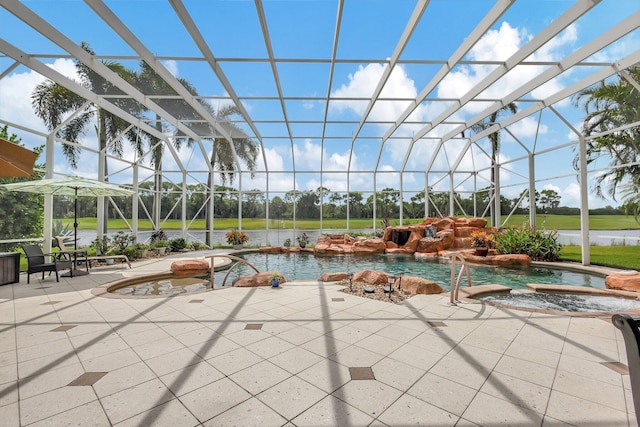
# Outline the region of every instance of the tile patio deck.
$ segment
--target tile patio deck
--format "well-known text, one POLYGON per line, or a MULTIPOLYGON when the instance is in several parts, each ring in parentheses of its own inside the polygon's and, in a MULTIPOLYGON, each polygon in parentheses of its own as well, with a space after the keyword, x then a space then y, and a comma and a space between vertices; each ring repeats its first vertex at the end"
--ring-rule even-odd
POLYGON ((90 289, 121 278, 167 270, 172 258, 134 263, 132 270, 120 266, 93 268, 89 276, 56 279, 33 275, 30 286, 22 274, 20 284, 0 286, 0 423, 4 426, 78 425, 119 426, 227 426, 385 426, 423 425, 428 426, 636 426, 628 375, 624 374, 626 359, 622 335, 607 319, 559 316, 504 309, 480 304, 448 305, 448 295, 419 295, 397 305, 344 294, 339 285, 312 281, 287 282, 279 288, 231 288, 171 298, 137 299, 111 299, 93 296, 90 289))

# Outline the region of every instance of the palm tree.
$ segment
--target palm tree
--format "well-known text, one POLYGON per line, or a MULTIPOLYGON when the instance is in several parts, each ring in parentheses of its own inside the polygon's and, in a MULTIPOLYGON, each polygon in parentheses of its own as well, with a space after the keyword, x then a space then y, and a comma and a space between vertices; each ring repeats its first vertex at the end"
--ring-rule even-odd
MULTIPOLYGON (((107 149, 115 155, 122 155, 124 139, 136 144, 136 129, 131 129, 122 136, 122 132, 130 126, 128 122, 95 105, 91 104, 79 114, 60 129, 57 136, 74 143, 81 145, 80 138, 95 120, 100 149, 107 149)), ((85 99, 63 86, 51 81, 46 81, 36 86, 32 94, 32 105, 37 116, 41 118, 49 130, 56 128, 69 113, 74 113, 86 103, 85 99)), ((94 71, 76 59, 75 66, 81 85, 98 95, 122 95, 122 98, 110 98, 111 102, 126 111, 136 115, 141 111, 140 105, 126 96, 118 89, 94 71)), ((104 65, 127 81, 133 82, 135 73, 116 61, 101 61, 104 65)), ((64 144, 63 149, 64 154, 73 168, 77 168, 77 163, 81 149, 77 146, 64 144)), ((86 42, 82 42, 81 47, 91 55, 96 55, 86 42)), ((135 146, 136 150, 142 155, 142 146, 135 146)))
MULTIPOLYGON (((224 137, 212 138, 206 136, 216 134, 215 129, 190 105, 182 99, 176 98, 177 92, 143 60, 140 64, 141 70, 138 74, 138 85, 146 95, 158 96, 156 103, 178 120, 182 120, 193 132, 199 135, 204 135, 203 140, 213 141, 212 155, 209 160, 214 169, 218 170, 223 184, 233 183, 237 169, 237 164, 235 155, 246 164, 247 168, 251 173, 255 172, 258 147, 239 127, 230 121, 231 117, 241 113, 236 106, 228 105, 216 110, 205 100, 199 99, 200 105, 232 136, 233 146, 224 137)), ((160 194, 157 189, 162 188, 162 158, 164 146, 155 138, 145 133, 145 138, 153 148, 152 163, 156 172, 155 183, 156 194, 160 194)), ((178 150, 184 142, 190 149, 195 142, 192 138, 184 138, 184 134, 178 130, 174 130, 172 142, 178 150)), ((199 96, 196 88, 187 80, 178 77, 179 83, 194 97, 199 96)), ((214 187, 214 174, 209 172, 207 198, 212 197, 211 191, 214 187)), ((163 131, 160 119, 156 114, 155 125, 156 129, 163 131)), ((205 212, 207 225, 212 214, 207 205, 205 212)), ((211 232, 207 229, 206 236, 206 244, 211 245, 211 232)), ((159 225, 159 218, 154 218, 154 223, 159 225)))
MULTIPOLYGON (((90 104, 76 116, 67 123, 58 131, 57 136, 78 145, 63 144, 63 152, 73 169, 77 168, 82 144, 80 139, 86 132, 88 127, 95 126, 101 151, 105 149, 118 156, 123 155, 123 141, 127 140, 132 143, 138 153, 142 155, 142 147, 136 137, 136 130, 130 127, 129 123, 96 105, 90 104)), ((69 114, 77 112, 86 103, 85 99, 67 88, 52 81, 46 81, 36 86, 32 94, 32 105, 37 116, 41 118, 50 131, 58 127, 69 114)), ((75 59, 75 67, 81 85, 98 95, 117 95, 109 101, 124 110, 138 116, 142 107, 135 101, 127 97, 117 88, 94 71, 79 61, 75 59)), ((131 82, 135 81, 135 73, 128 69, 118 62, 110 61, 101 61, 104 65, 127 81, 131 82)), ((81 47, 91 55, 96 55, 86 42, 82 42, 81 47)), ((105 209, 105 218, 104 225, 106 229, 107 212, 105 209)), ((108 173, 106 157, 104 169, 108 173)))
MULTIPOLYGON (((495 167, 497 163, 497 157, 500 149, 501 141, 501 134, 499 130, 497 130, 489 135, 488 138, 491 143, 491 168, 489 196, 491 222, 493 227, 498 227, 497 220, 497 216, 494 210, 494 203, 491 203, 491 199, 495 191, 495 167)), ((514 115, 517 111, 517 107, 516 104, 512 102, 504 106, 491 114, 483 120, 471 126, 471 130, 476 133, 479 133, 493 126, 503 114, 510 112, 514 115)))
MULTIPOLYGON (((586 115, 583 121, 583 127, 582 131, 584 136, 608 132, 619 127, 640 121, 640 95, 637 86, 640 81, 640 64, 626 70, 629 76, 636 81, 635 86, 629 82, 625 76, 619 75, 617 80, 606 83, 604 81, 595 86, 583 90, 574 96, 573 101, 575 106, 583 105, 586 115)), ((638 197, 637 193, 640 188, 640 127, 636 126, 587 140, 587 163, 591 163, 604 155, 610 158, 609 169, 595 178, 594 187, 595 193, 604 198, 605 191, 615 200, 617 187, 622 183, 623 198, 630 200, 638 197)), ((577 168, 577 156, 573 164, 577 168)))

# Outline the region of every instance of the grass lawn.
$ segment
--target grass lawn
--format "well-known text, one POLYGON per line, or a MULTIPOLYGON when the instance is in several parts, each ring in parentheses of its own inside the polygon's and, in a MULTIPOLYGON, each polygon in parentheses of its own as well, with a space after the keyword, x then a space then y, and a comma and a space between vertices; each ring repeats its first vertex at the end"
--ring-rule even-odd
MULTIPOLYGON (((637 270, 640 269, 640 246, 595 246, 591 245, 590 250, 591 264, 637 270)), ((582 247, 577 245, 563 245, 560 256, 562 261, 570 261, 581 262, 581 253, 582 247)))
MULTIPOLYGON (((589 217, 589 230, 616 230, 639 229, 640 225, 633 216, 619 215, 594 215, 589 217)), ((538 214, 536 217, 536 225, 538 229, 544 229, 551 230, 555 229, 562 230, 580 230, 580 216, 576 215, 546 215, 538 214)), ((528 215, 513 215, 509 220, 507 225, 512 226, 518 226, 524 223, 528 224, 529 220, 528 215)))
MULTIPOLYGON (((599 215, 589 217, 590 230, 616 230, 639 229, 640 225, 633 216, 617 215, 599 215)), ((580 230, 580 217, 576 215, 537 215, 536 221, 538 229, 580 230)), ((266 229, 266 219, 242 218, 242 228, 248 230, 266 229)), ((323 219, 323 229, 332 229, 345 230, 347 226, 346 219, 323 219)), ((215 229, 220 230, 237 228, 238 222, 236 217, 228 219, 216 219, 214 225, 215 229)), ((320 221, 312 219, 296 220, 295 226, 299 229, 308 230, 315 230, 320 228, 320 221)), ((372 229, 372 219, 351 219, 350 224, 350 229, 372 229)), ((269 222, 269 229, 284 228, 291 229, 294 225, 293 221, 288 219, 277 220, 272 218, 269 222)), ((96 229, 97 218, 78 218, 79 229, 88 230, 96 229)), ((507 226, 519 226, 523 224, 528 224, 529 215, 514 215, 507 221, 507 226)), ((182 220, 168 220, 161 224, 161 228, 167 230, 177 230, 182 229, 182 220)), ((128 227, 124 220, 117 219, 109 219, 109 229, 127 229, 128 227)), ((205 229, 205 220, 196 220, 192 222, 186 221, 189 229, 205 229)), ((139 230, 152 230, 150 220, 139 220, 139 230)), ((404 220, 404 224, 422 223, 420 219, 404 220)), ((73 227, 73 219, 62 219, 63 223, 73 227)), ((398 225, 400 221, 391 219, 391 225, 398 225)))

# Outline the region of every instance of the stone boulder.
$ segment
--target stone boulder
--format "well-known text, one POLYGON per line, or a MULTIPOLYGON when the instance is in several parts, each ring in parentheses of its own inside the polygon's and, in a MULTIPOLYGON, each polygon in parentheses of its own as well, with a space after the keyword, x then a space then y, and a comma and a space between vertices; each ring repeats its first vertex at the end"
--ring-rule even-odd
POLYGON ((469 251, 459 251, 459 254, 467 261, 471 263, 477 264, 490 265, 494 265, 494 256, 483 256, 475 255, 475 250, 469 251))
POLYGON ((353 245, 354 243, 357 239, 347 234, 345 234, 343 240, 344 238, 344 240, 343 244, 348 245, 353 245))
POLYGON ((467 218, 466 225, 466 226, 470 227, 481 228, 485 228, 487 224, 487 220, 483 218, 480 218, 476 217, 474 218, 467 218))
POLYGON ((420 253, 436 253, 445 249, 443 241, 439 239, 427 238, 422 238, 417 246, 416 251, 420 253))
MULTIPOLYGON (((436 283, 426 279, 420 277, 408 276, 403 276, 400 285, 404 291, 413 294, 436 294, 443 293, 444 289, 436 283)), ((396 286, 400 283, 400 279, 396 279, 395 286, 396 286)))
POLYGON ((353 247, 353 253, 358 254, 384 254, 386 247, 384 240, 377 238, 373 238, 369 239, 359 239, 354 242, 353 247))
POLYGON ((339 245, 333 244, 320 243, 315 245, 315 252, 318 254, 343 254, 344 250, 339 245))
POLYGON ((386 249, 394 249, 398 248, 398 245, 395 243, 391 241, 386 241, 385 243, 386 249))
POLYGON ((381 284, 388 284, 388 275, 383 272, 372 270, 364 270, 354 274, 352 281, 362 282, 374 285, 381 284))
POLYGON ((458 252, 466 261, 477 264, 494 265, 505 267, 518 266, 529 266, 531 262, 531 258, 527 255, 523 254, 512 254, 492 255, 492 251, 488 256, 481 256, 475 255, 475 250, 467 250, 458 252))
POLYGON ((614 274, 610 275, 605 278, 605 284, 607 289, 623 290, 628 291, 636 292, 640 292, 640 273, 636 273, 634 274, 614 274))
POLYGON ((436 226, 438 231, 447 230, 453 230, 455 227, 455 223, 453 219, 451 218, 441 218, 431 223, 433 224, 430 225, 436 226))
MULTIPOLYGON (((240 277, 235 279, 232 284, 235 287, 250 287, 267 286, 271 286, 271 277, 274 272, 263 272, 254 274, 240 277)), ((281 279, 280 284, 286 282, 285 278, 280 274, 281 279)))
POLYGON ((477 230, 477 227, 460 226, 455 228, 455 237, 461 238, 470 237, 473 232, 477 230))
POLYGON ((322 274, 321 279, 324 282, 336 282, 346 280, 348 280, 349 276, 348 273, 342 272, 328 272, 322 274))
POLYGON ((444 249, 449 249, 453 247, 454 241, 454 231, 452 230, 443 230, 436 233, 437 237, 441 239, 443 244, 444 249))
POLYGON ((463 249, 467 249, 472 247, 472 242, 470 237, 456 237, 453 239, 453 243, 452 248, 463 249))
POLYGON ((403 247, 412 251, 412 253, 416 251, 420 241, 424 235, 424 227, 421 228, 417 227, 410 227, 411 233, 407 241, 403 247))
POLYGON ((501 255, 496 255, 492 257, 494 265, 503 266, 529 266, 531 262, 531 258, 525 254, 503 254, 501 255))
POLYGON ((259 248, 259 253, 276 254, 282 253, 283 249, 282 247, 273 246, 271 247, 263 247, 259 248))
POLYGON ((191 260, 182 260, 174 261, 171 265, 170 270, 174 276, 186 276, 204 274, 208 273, 210 269, 210 264, 207 260, 197 259, 191 260))

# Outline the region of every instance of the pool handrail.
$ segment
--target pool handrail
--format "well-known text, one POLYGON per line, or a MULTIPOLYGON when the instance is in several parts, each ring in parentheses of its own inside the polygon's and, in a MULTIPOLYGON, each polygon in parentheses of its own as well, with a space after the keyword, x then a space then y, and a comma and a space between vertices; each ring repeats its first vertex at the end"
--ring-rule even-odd
POLYGON ((461 281, 463 273, 466 272, 468 284, 470 288, 472 285, 469 269, 465 259, 459 253, 453 252, 449 254, 451 261, 451 275, 450 298, 450 305, 456 305, 460 302, 458 299, 458 295, 461 281), (460 274, 459 272, 458 276, 456 280, 456 261, 459 261, 461 264, 460 274))
POLYGON ((214 258, 219 257, 230 259, 237 262, 228 269, 223 281, 222 286, 224 287, 226 283, 227 279, 234 268, 241 264, 245 264, 251 268, 257 273, 261 273, 257 268, 247 261, 241 258, 228 254, 215 254, 206 256, 203 258, 210 258, 210 283, 212 290, 214 287, 214 268, 215 264, 214 262, 214 258))

